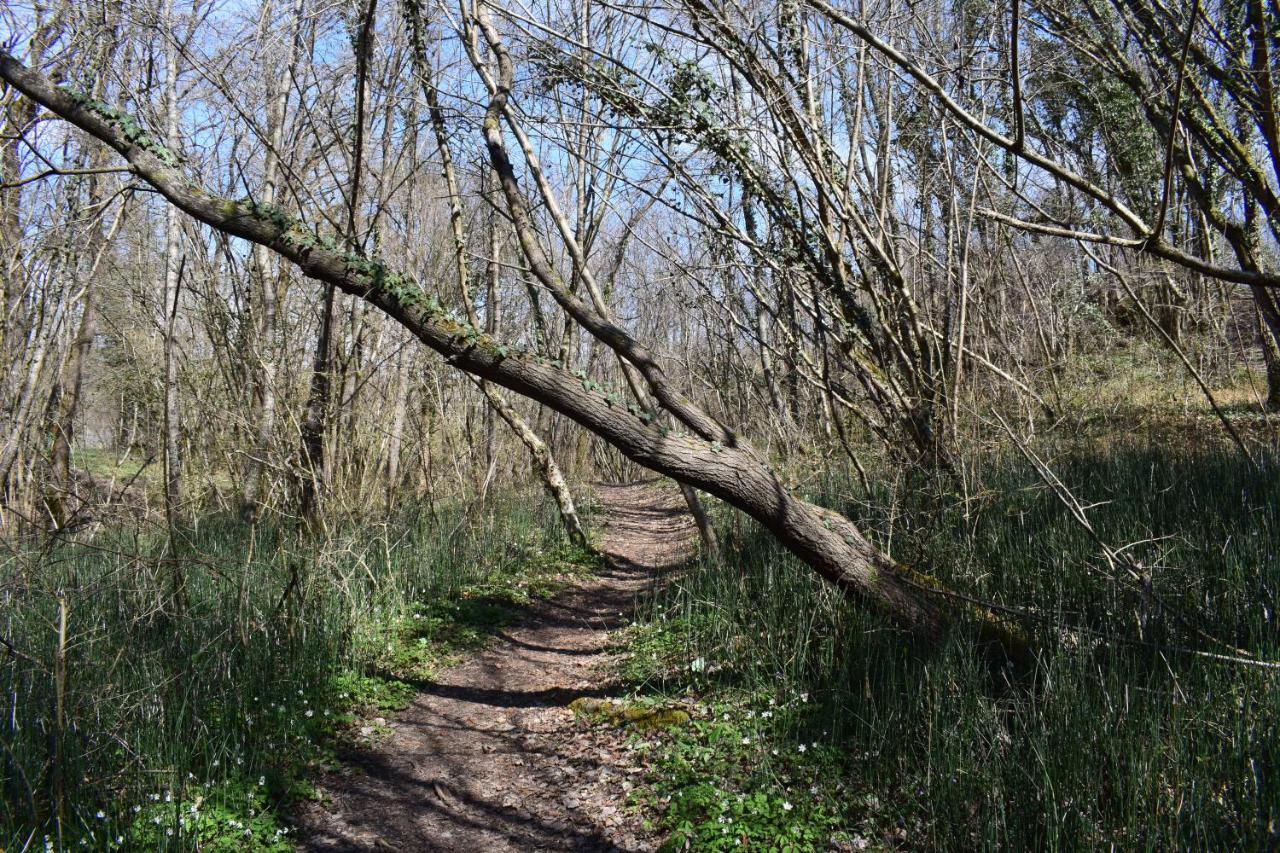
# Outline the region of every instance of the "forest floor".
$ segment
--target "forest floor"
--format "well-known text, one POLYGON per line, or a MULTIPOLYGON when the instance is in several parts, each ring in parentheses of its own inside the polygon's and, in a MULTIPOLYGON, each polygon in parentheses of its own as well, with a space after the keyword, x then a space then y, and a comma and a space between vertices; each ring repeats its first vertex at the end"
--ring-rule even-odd
POLYGON ((643 758, 625 748, 626 732, 615 727, 585 725, 568 705, 579 697, 609 697, 624 689, 609 679, 610 633, 628 623, 636 597, 693 554, 695 529, 677 494, 642 485, 596 487, 603 508, 600 547, 607 558, 605 569, 547 599, 534 602, 485 649, 441 673, 432 683, 421 683, 410 706, 385 720, 388 732, 374 744, 342 754, 342 769, 317 780, 318 798, 299 815, 304 851, 398 850, 411 851, 648 850, 658 842, 628 803, 628 793, 644 774, 643 758))

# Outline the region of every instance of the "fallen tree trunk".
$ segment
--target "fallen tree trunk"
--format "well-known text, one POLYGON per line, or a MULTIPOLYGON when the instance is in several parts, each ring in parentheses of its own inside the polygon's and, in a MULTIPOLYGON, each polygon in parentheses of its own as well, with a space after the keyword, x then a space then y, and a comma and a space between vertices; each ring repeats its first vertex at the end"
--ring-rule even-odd
MULTIPOLYGON (((620 395, 599 388, 539 355, 512 348, 465 321, 452 317, 410 278, 396 273, 377 260, 344 250, 339 242, 318 235, 276 207, 218 197, 186 177, 176 156, 146 135, 132 118, 111 107, 64 89, 0 50, 0 77, 30 98, 115 149, 128 161, 134 172, 187 214, 219 231, 267 247, 294 264, 309 277, 369 302, 405 327, 452 366, 552 408, 609 442, 639 465, 716 496, 760 521, 788 549, 846 594, 873 605, 920 639, 935 640, 958 616, 976 617, 984 635, 1015 660, 1026 656, 1026 641, 1020 632, 993 615, 946 592, 939 582, 901 565, 880 551, 846 517, 794 497, 761 456, 746 442, 667 388, 654 389, 665 407, 701 435, 682 434, 665 428, 654 414, 622 406, 620 395)), ((581 317, 649 378, 662 375, 647 353, 623 329, 584 312, 581 317)), ((571 313, 591 311, 579 302, 571 313)))

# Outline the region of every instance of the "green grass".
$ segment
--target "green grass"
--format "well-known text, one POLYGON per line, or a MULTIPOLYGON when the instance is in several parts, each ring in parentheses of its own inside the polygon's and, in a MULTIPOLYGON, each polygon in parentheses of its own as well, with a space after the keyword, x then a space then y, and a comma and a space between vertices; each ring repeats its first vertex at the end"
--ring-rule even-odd
POLYGON ((830 477, 820 498, 850 513, 898 558, 935 573, 961 590, 1034 613, 1026 623, 1038 637, 1036 665, 1024 673, 992 666, 963 631, 933 649, 913 648, 892 626, 837 597, 751 523, 725 515, 723 564, 700 563, 653 599, 640 622, 619 639, 629 656, 620 667, 639 695, 702 703, 701 725, 643 738, 654 768, 641 798, 678 848, 825 849, 831 839, 867 849, 1274 849, 1280 839, 1280 672, 1217 662, 1190 653, 1236 647, 1280 661, 1280 466, 1274 458, 1258 473, 1227 452, 1179 453, 1163 448, 1060 454, 1053 467, 1081 496, 1100 535, 1150 568, 1150 590, 1111 570, 1096 545, 1024 464, 1006 459, 988 460, 981 495, 966 519, 960 505, 935 498, 924 481, 853 502, 851 486, 830 477))
POLYGON ((148 850, 291 850, 284 814, 290 802, 311 795, 308 777, 332 761, 331 744, 362 729, 362 718, 404 707, 414 691, 411 681, 427 679, 464 652, 478 647, 532 597, 547 594, 591 567, 591 560, 565 545, 552 514, 530 495, 512 494, 430 517, 407 511, 380 524, 351 522, 321 539, 262 525, 251 539, 246 528, 229 519, 205 518, 180 536, 178 558, 170 559, 163 536, 115 528, 83 542, 21 547, 1 567, 0 636, 24 656, 0 653, 0 849, 34 847, 148 850), (65 662, 58 662, 59 601, 66 602, 65 662), (175 572, 183 578, 180 608, 173 594, 175 572))

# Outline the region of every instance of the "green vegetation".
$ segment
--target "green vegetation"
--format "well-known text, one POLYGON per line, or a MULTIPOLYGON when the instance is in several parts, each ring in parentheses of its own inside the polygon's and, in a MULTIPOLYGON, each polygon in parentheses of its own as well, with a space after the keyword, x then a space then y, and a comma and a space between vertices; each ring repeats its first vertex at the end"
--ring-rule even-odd
POLYGON ((1026 611, 1025 622, 1039 633, 1039 655, 1027 672, 991 666, 969 636, 950 637, 939 649, 911 651, 895 629, 840 599, 758 528, 738 517, 725 517, 722 565, 700 563, 653 598, 639 622, 618 638, 627 655, 619 670, 640 697, 701 705, 693 727, 637 736, 654 768, 641 798, 675 849, 826 849, 833 840, 854 849, 1107 849, 1269 849, 1280 840, 1280 672, 1197 656, 1243 649, 1265 660, 1280 660, 1280 469, 1274 457, 1258 472, 1229 452, 1119 446, 1089 455, 1065 449, 1051 461, 1058 475, 1078 492, 1099 535, 1149 571, 1149 585, 1110 567, 1097 546, 1023 462, 1007 458, 988 461, 978 495, 967 504, 937 497, 925 478, 856 501, 848 481, 832 474, 814 496, 849 513, 899 558, 974 594, 1026 611))
POLYGON ((4 721, 0 725, 0 848, 271 851, 291 849, 282 813, 291 801, 314 795, 306 779, 331 761, 336 741, 378 732, 366 719, 405 706, 422 680, 466 650, 477 648, 523 604, 593 567, 593 559, 563 543, 557 521, 526 494, 512 494, 430 515, 407 511, 377 526, 354 521, 320 538, 262 524, 253 534, 231 519, 206 519, 183 532, 173 558, 162 535, 114 528, 81 543, 64 542, 20 551, 7 559, 0 633, 0 679, 4 721))
POLYGON ((626 726, 636 730, 643 731, 687 725, 690 721, 690 715, 686 709, 641 701, 628 702, 618 699, 597 699, 589 697, 581 697, 569 703, 569 708, 581 717, 598 722, 616 726, 626 726))

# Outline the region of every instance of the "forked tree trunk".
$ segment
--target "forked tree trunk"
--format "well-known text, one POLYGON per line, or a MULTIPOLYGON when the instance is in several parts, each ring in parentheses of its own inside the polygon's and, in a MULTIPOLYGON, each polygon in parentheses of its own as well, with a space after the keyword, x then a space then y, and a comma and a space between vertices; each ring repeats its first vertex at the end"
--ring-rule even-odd
MULTIPOLYGON (((314 359, 306 414, 302 427, 302 453, 304 467, 299 495, 299 511, 304 520, 312 524, 319 518, 334 460, 325 451, 325 435, 329 419, 333 380, 333 328, 335 323, 336 295, 334 284, 330 281, 326 287, 319 337, 314 359)), ((356 245, 361 176, 365 141, 365 103, 368 65, 377 0, 368 0, 357 23, 359 28, 353 35, 356 64, 355 96, 356 100, 350 181, 347 196, 347 216, 345 240, 349 250, 354 251, 356 245)))

